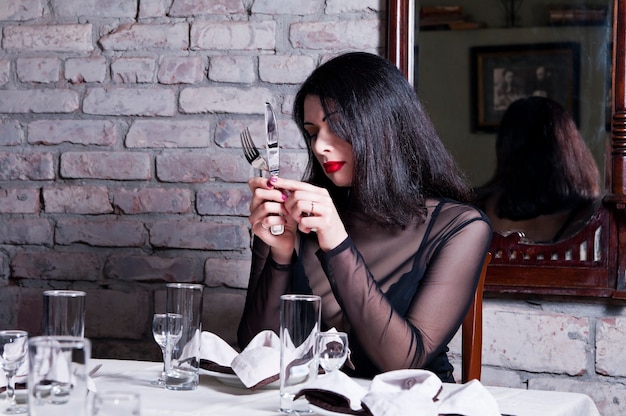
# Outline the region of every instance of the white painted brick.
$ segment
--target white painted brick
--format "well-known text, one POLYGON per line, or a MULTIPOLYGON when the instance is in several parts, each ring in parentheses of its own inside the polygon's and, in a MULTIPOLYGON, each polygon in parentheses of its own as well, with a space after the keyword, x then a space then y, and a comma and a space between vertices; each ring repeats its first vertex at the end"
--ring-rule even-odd
POLYGON ((180 120, 175 121, 161 120, 137 120, 132 124, 126 137, 125 143, 127 147, 132 148, 140 147, 143 148, 180 148, 189 147, 202 148, 208 147, 210 139, 211 129, 211 125, 208 121, 194 120, 190 121, 180 120))
POLYGON ((265 0, 254 0, 252 7, 252 13, 255 14, 282 15, 296 15, 300 16, 305 15, 310 15, 320 11, 321 3, 309 0, 291 0, 287 1, 265 0))
POLYGON ((67 17, 105 17, 109 18, 114 17, 119 17, 134 18, 137 13, 137 9, 139 2, 135 0, 93 0, 89 1, 81 0, 51 0, 52 6, 58 16, 67 17))
POLYGON ((250 271, 250 259, 234 259, 210 258, 206 260, 204 267, 205 271, 205 284, 210 287, 218 287, 222 286, 247 289, 250 271))
POLYGON ((0 86, 4 85, 8 83, 10 79, 10 64, 11 64, 10 60, 6 59, 0 59, 0 86))
POLYGON ((577 318, 566 314, 550 313, 542 313, 511 308, 495 308, 484 308, 483 349, 483 364, 535 372, 545 372, 578 375, 585 372, 588 363, 587 354, 590 349, 590 323, 588 318, 577 318))
POLYGON ((596 370, 599 374, 626 377, 626 355, 623 350, 626 345, 626 317, 605 317, 597 320, 596 327, 596 370))
MULTIPOLYGON (((265 126, 262 116, 257 119, 235 120, 229 119, 225 119, 218 122, 215 133, 215 141, 220 147, 231 148, 237 148, 241 147, 240 134, 243 129, 248 128, 255 144, 259 147, 264 147, 265 130, 265 126)), ((278 119, 277 124, 280 137, 280 147, 283 149, 306 149, 306 145, 302 136, 296 124, 290 119, 281 117, 277 114, 278 119)))
POLYGON ((42 58, 21 58, 17 59, 16 64, 18 79, 22 82, 53 83, 58 81, 60 77, 61 59, 54 57, 44 57, 42 58))
POLYGON ((105 35, 100 38, 99 42, 105 50, 114 50, 118 51, 133 50, 148 50, 153 48, 175 50, 183 50, 188 48, 188 23, 176 23, 174 24, 123 24, 114 29, 111 33, 105 35))
POLYGON ((265 88, 207 87, 192 88, 190 87, 183 90, 180 94, 180 110, 185 113, 210 113, 221 112, 240 114, 261 114, 264 110, 264 103, 272 97, 273 92, 265 88))
POLYGON ((385 2, 381 2, 378 0, 326 0, 325 13, 330 14, 357 12, 368 12, 377 13, 381 8, 385 8, 385 2))
POLYGON ((94 56, 96 57, 80 58, 71 58, 66 60, 65 65, 65 79, 75 84, 86 82, 104 82, 107 74, 107 62, 105 58, 101 56, 94 56))
POLYGON ((209 15, 223 15, 244 14, 246 10, 242 0, 172 0, 168 15, 174 17, 200 16, 209 15))
POLYGON ((164 57, 159 64, 158 77, 159 82, 163 84, 180 84, 178 83, 189 84, 199 83, 204 79, 205 69, 202 58, 194 56, 192 57, 164 57))
POLYGON ((379 46, 384 38, 383 28, 378 19, 362 19, 360 20, 295 23, 290 26, 289 39, 294 48, 321 50, 339 50, 354 49, 363 50, 375 48, 379 46))
POLYGON ((259 57, 259 74, 262 81, 273 83, 299 84, 303 82, 316 67, 316 62, 311 56, 301 55, 291 55, 287 56, 281 55, 263 55, 259 57))
POLYGON ((276 22, 272 20, 264 21, 245 22, 241 21, 215 22, 198 21, 194 22, 191 28, 191 44, 190 46, 192 50, 272 50, 275 48, 276 36, 276 22))
POLYGON ((58 25, 40 25, 10 26, 4 27, 2 45, 5 50, 12 51, 26 51, 30 52, 37 51, 49 52, 53 51, 60 52, 89 52, 95 49, 92 43, 92 32, 93 28, 91 24, 60 24, 58 25))
POLYGON ((246 83, 250 83, 254 82, 256 78, 255 65, 255 58, 247 56, 237 56, 225 55, 223 56, 217 56, 209 58, 209 65, 208 76, 210 80, 220 82, 246 83))
POLYGON ((162 17, 166 16, 168 6, 171 2, 168 0, 141 0, 139 7, 139 17, 142 18, 158 17, 162 17))
POLYGON ((20 125, 17 121, 13 120, 0 120, 0 146, 13 146, 18 145, 22 143, 24 134, 22 129, 20 125))
POLYGON ((115 144, 117 137, 117 133, 114 122, 106 120, 37 120, 28 124, 28 143, 33 144, 55 145, 63 143, 72 143, 84 145, 92 145, 109 146, 115 144))
POLYGON ((481 373, 481 383, 487 386, 492 386, 507 387, 523 389, 527 389, 527 378, 525 373, 521 373, 500 368, 495 368, 483 365, 481 373))
POLYGON ((77 92, 64 89, 48 89, 44 90, 4 90, 0 91, 0 112, 5 113, 70 113, 79 109, 79 96, 77 92))
POLYGON ((129 58, 121 58, 114 60, 111 65, 112 79, 119 83, 151 83, 155 80, 156 70, 156 62, 154 58, 140 57, 133 57, 129 58))
POLYGON ((550 378, 540 375, 535 378, 530 379, 528 385, 528 389, 540 390, 573 392, 585 394, 592 399, 602 416, 623 416, 626 408, 626 385, 619 383, 612 383, 600 381, 590 382, 586 381, 560 377, 550 378))
POLYGON ((30 20, 40 18, 43 14, 43 9, 42 0, 2 0, 0 10, 0 21, 17 21, 30 20))
POLYGON ((123 88, 113 89, 95 88, 87 91, 83 104, 83 111, 88 114, 113 115, 132 115, 155 116, 173 116, 176 112, 176 99, 175 92, 171 90, 158 89, 131 89, 123 88))

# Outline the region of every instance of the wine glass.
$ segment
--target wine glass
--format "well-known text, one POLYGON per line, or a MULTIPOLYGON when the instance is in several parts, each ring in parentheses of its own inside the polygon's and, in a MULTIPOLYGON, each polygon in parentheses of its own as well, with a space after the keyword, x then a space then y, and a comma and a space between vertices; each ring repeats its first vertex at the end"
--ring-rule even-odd
POLYGON ((28 352, 28 332, 19 330, 2 330, 0 333, 0 365, 5 374, 7 382, 5 405, 2 413, 9 414, 27 413, 28 409, 26 405, 17 404, 15 396, 15 385, 14 378, 18 370, 25 360, 28 352))
POLYGON ((178 343, 182 335, 182 315, 171 313, 158 313, 153 315, 152 328, 153 336, 156 342, 160 347, 162 352, 164 365, 162 373, 160 377, 152 382, 153 385, 160 386, 165 386, 164 374, 167 369, 166 367, 169 361, 169 355, 174 346, 178 343))
POLYGON ((344 332, 319 332, 316 337, 316 353, 318 357, 320 366, 324 369, 325 373, 329 374, 341 368, 347 359, 348 353, 348 335, 344 332))

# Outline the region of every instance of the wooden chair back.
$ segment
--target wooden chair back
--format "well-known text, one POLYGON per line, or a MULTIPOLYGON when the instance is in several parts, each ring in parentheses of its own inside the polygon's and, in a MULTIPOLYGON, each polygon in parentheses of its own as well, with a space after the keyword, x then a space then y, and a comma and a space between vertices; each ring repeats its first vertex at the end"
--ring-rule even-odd
POLYGON ((483 291, 487 267, 491 261, 492 256, 491 252, 487 252, 482 268, 474 299, 466 316, 462 324, 462 382, 465 383, 473 379, 480 380, 481 375, 482 357, 482 336, 483 316, 482 312, 483 304, 483 291))

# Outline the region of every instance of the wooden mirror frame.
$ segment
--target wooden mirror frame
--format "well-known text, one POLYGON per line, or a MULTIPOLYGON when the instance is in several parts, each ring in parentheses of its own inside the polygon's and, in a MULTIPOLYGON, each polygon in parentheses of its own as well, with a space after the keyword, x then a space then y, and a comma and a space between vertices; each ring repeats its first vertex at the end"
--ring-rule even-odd
MULTIPOLYGON (((613 104, 610 140, 607 146, 605 170, 607 192, 598 211, 583 229, 573 237, 555 244, 535 244, 523 242, 517 235, 505 237, 495 233, 490 249, 494 257, 488 268, 484 291, 487 296, 507 296, 528 298, 532 296, 602 300, 609 302, 626 302, 626 63, 626 0, 614 0, 612 31, 613 40, 612 63, 612 90, 613 104)), ((412 0, 387 0, 387 58, 396 64, 409 80, 412 76, 414 11, 412 0)))

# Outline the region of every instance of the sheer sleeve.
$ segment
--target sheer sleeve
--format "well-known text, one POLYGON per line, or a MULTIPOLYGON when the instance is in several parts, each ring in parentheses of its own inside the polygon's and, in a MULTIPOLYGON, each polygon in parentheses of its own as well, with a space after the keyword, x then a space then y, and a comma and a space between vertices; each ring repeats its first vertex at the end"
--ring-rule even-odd
POLYGON ((269 248, 260 238, 254 238, 253 241, 250 277, 244 310, 238 329, 238 344, 241 349, 245 348, 255 335, 264 330, 273 330, 277 335, 279 332, 280 296, 288 291, 293 265, 280 265, 274 262, 269 255, 269 248))
POLYGON ((472 209, 462 213, 444 212, 435 225, 430 224, 432 237, 423 243, 423 251, 418 257, 418 268, 423 268, 423 277, 405 312, 399 311, 383 292, 369 270, 368 266, 350 238, 334 250, 327 253, 318 251, 318 257, 330 282, 334 294, 350 324, 352 336, 356 338, 369 359, 380 372, 406 368, 422 368, 445 349, 448 343, 458 329, 471 303, 491 236, 491 228, 487 219, 480 211, 472 209), (457 218, 445 218, 454 214, 457 218))

